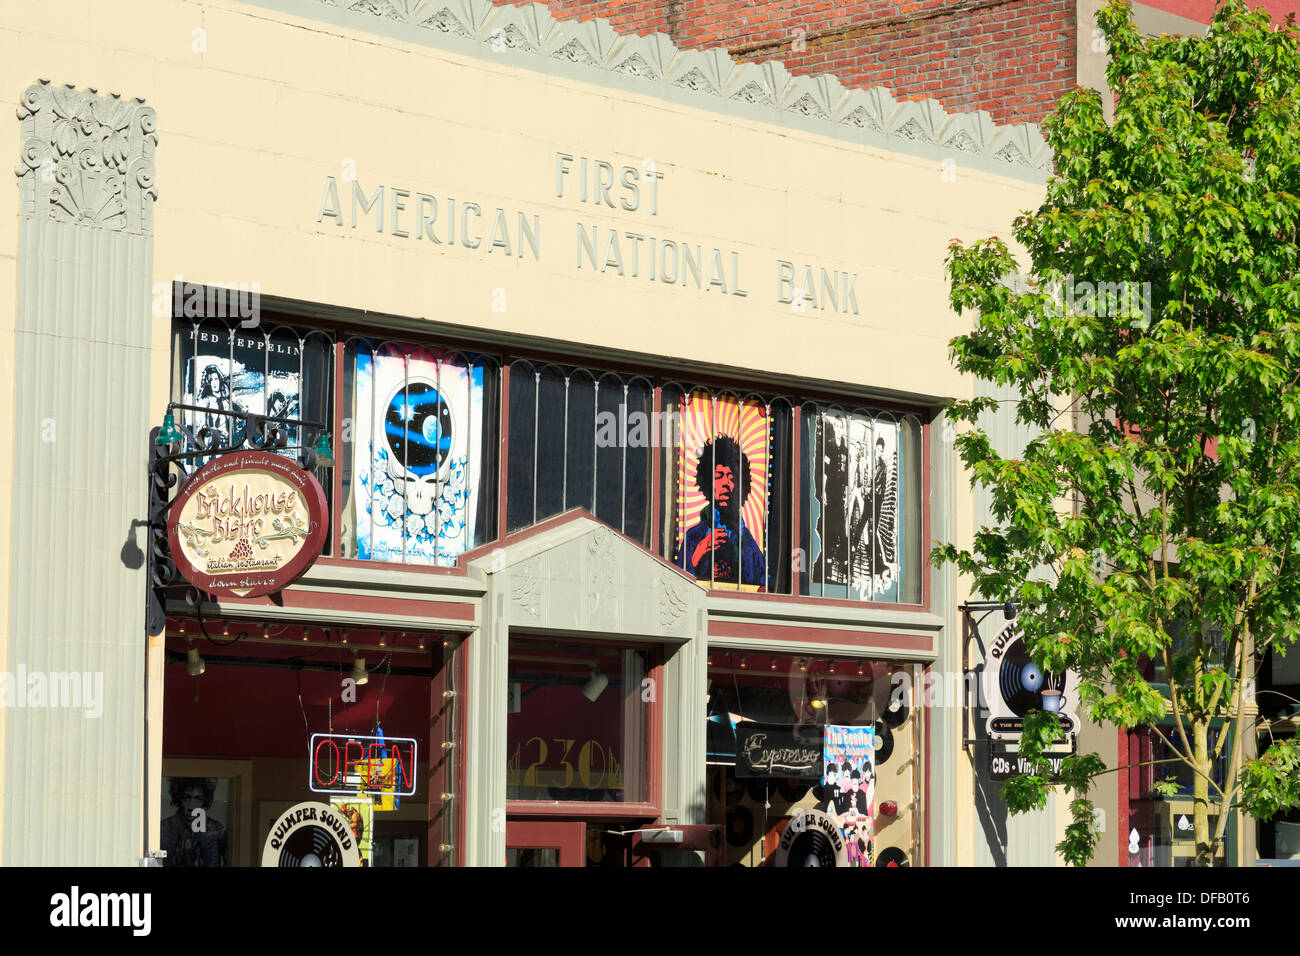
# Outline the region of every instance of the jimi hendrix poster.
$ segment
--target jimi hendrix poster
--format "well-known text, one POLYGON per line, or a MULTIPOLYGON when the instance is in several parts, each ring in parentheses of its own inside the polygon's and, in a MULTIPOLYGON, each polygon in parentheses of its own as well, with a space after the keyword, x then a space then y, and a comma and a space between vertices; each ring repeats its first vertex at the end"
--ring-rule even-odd
POLYGON ((680 406, 680 440, 675 463, 676 507, 675 563, 698 578, 702 586, 753 591, 766 590, 767 575, 765 541, 768 512, 771 415, 762 404, 698 392, 687 397, 680 406))
POLYGON ((824 771, 822 782, 824 798, 818 808, 836 822, 846 840, 849 866, 870 866, 872 862, 876 775, 874 766, 875 736, 872 727, 827 725, 824 729, 823 746, 824 771))
POLYGON ((479 488, 482 476, 483 367, 468 363, 459 353, 387 345, 359 349, 356 357, 354 432, 356 454, 354 506, 358 558, 433 565, 452 565, 457 556, 473 547, 479 488))
POLYGON ((887 418, 845 413, 827 413, 816 417, 811 430, 811 547, 810 593, 831 597, 891 601, 898 600, 900 569, 899 563, 898 516, 900 512, 898 460, 898 424, 887 418))

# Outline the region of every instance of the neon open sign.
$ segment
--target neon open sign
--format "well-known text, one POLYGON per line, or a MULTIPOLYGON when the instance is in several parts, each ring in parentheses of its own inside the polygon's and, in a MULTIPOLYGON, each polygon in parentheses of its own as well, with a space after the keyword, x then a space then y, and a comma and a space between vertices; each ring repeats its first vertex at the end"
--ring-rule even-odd
POLYGON ((410 796, 415 793, 415 776, 418 744, 414 738, 408 738, 323 734, 312 734, 309 784, 311 791, 319 793, 348 794, 364 793, 410 796))

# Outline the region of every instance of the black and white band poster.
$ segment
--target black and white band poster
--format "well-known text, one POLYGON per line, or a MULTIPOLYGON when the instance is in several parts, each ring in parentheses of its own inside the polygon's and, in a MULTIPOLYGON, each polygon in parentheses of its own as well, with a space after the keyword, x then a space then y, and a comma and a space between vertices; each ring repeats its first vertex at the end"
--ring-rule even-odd
POLYGON ((812 533, 810 592, 820 596, 889 601, 897 600, 900 574, 899 517, 900 510, 898 424, 886 418, 844 413, 817 416, 811 435, 810 501, 812 533))

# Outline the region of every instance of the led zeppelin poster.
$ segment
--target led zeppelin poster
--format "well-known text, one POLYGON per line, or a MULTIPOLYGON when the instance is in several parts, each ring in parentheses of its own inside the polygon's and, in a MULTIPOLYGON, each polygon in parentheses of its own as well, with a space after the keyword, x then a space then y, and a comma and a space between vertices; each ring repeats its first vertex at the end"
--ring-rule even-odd
POLYGON ((384 345, 371 351, 362 347, 356 359, 354 432, 357 454, 354 501, 358 556, 362 559, 436 565, 453 565, 456 557, 473 546, 481 469, 483 367, 468 364, 459 353, 384 345))
POLYGON ((764 405, 734 398, 695 393, 681 403, 681 434, 676 463, 677 532, 675 552, 677 565, 696 576, 704 586, 754 591, 766 590, 765 540, 768 508, 768 478, 772 419, 764 405))
POLYGON ((824 771, 822 779, 824 799, 818 808, 838 824, 846 845, 848 866, 871 866, 873 850, 873 826, 875 802, 875 740, 873 727, 827 725, 824 729, 823 747, 824 771))
POLYGON ((182 374, 182 403, 208 409, 202 412, 187 410, 182 411, 182 422, 196 429, 205 428, 219 437, 219 447, 243 442, 242 421, 224 413, 252 413, 281 418, 301 418, 300 348, 297 343, 268 339, 260 333, 248 335, 232 331, 199 328, 181 333, 187 355, 182 374))
POLYGON ((858 414, 827 414, 816 417, 812 438, 811 497, 812 536, 810 594, 854 599, 897 600, 900 574, 898 530, 899 526, 898 423, 858 414))

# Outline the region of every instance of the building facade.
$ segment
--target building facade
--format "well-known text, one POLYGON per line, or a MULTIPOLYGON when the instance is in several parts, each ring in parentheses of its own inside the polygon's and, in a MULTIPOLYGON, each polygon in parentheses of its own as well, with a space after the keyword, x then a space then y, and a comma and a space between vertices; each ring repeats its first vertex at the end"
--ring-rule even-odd
MULTIPOLYGON (((16 113, 7 133, 18 186, 4 193, 1 306, 12 400, 0 418, 0 519, 8 530, 0 576, 0 667, 13 694, 0 713, 0 863, 128 865, 160 851, 172 865, 253 865, 287 810, 312 799, 360 813, 329 785, 356 772, 348 747, 381 738, 391 785, 354 828, 370 865, 773 864, 826 851, 814 834, 792 847, 790 821, 833 817, 845 838, 833 861, 876 865, 1050 862, 1066 818, 1060 806, 1012 823, 981 806, 984 759, 963 684, 972 668, 960 580, 927 562, 931 541, 969 542, 978 513, 941 416, 945 401, 974 391, 947 363, 946 342, 963 327, 947 306, 946 244, 1005 232, 1016 212, 1037 205, 1051 162, 1039 131, 783 66, 619 31, 614 23, 480 1, 85 2, 7 8, 0 30, 0 89, 16 113), (228 448, 261 449, 311 465, 328 512, 322 554, 292 585, 260 597, 202 591, 179 577, 158 525, 194 470, 228 448), (833 733, 842 733, 844 765, 824 767, 833 733), (872 757, 853 752, 869 728, 872 757)), ((246 534, 231 496, 216 505, 231 538, 246 534)), ((1097 861, 1119 854, 1112 825, 1097 861)))

